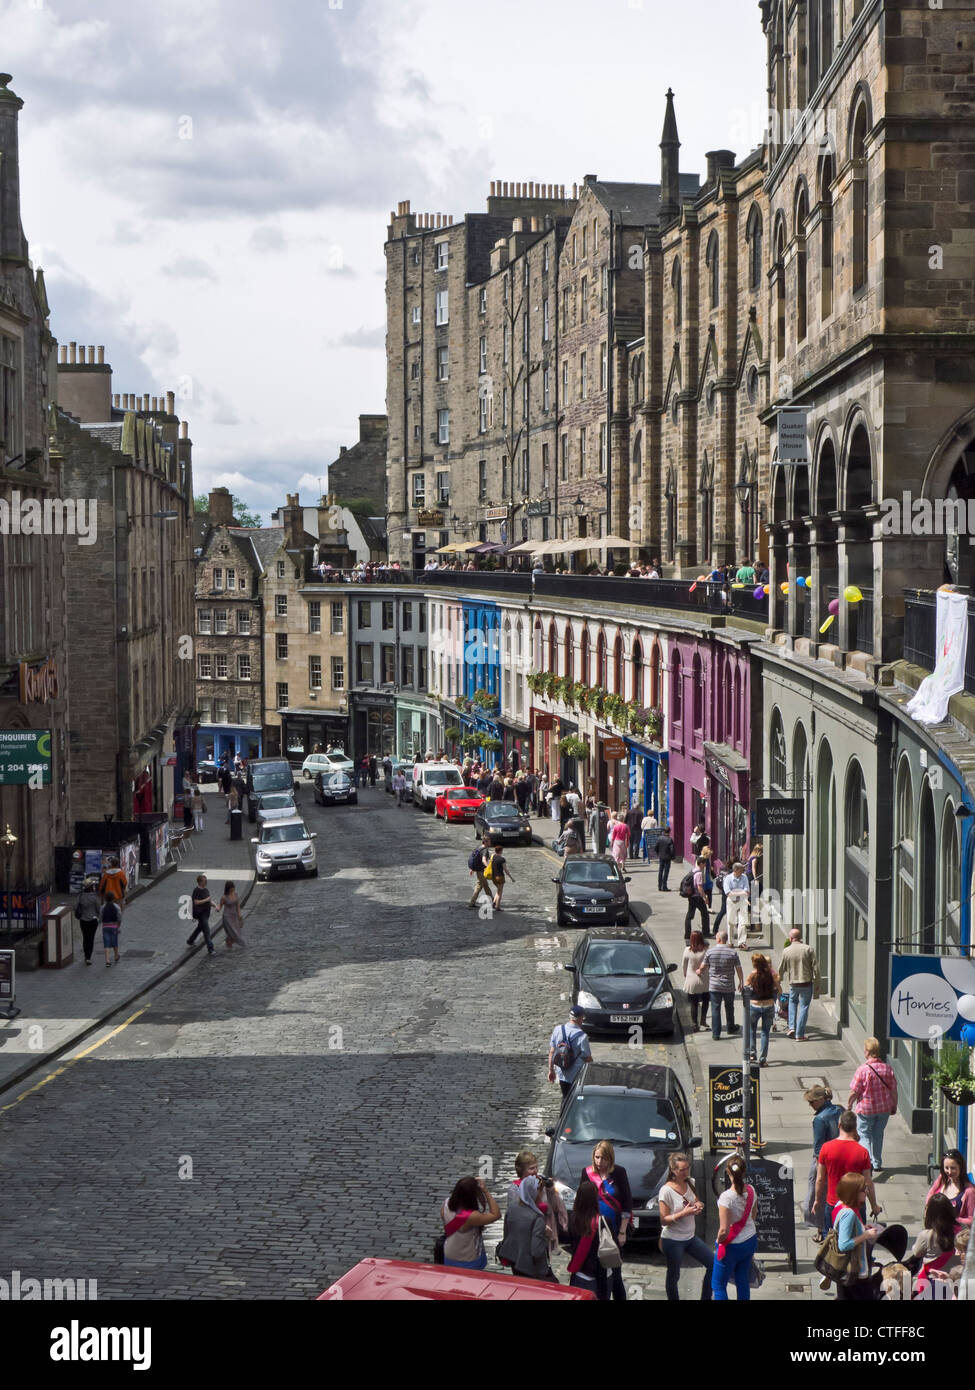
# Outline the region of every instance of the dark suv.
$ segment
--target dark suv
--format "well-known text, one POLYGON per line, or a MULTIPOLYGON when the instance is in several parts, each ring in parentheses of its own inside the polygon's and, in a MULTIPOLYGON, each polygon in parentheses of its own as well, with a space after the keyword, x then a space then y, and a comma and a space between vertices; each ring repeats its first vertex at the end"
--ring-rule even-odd
POLYGON ((284 758, 268 758, 255 760, 248 763, 246 786, 248 805, 248 818, 251 823, 256 822, 257 804, 258 797, 266 792, 294 791, 295 785, 293 772, 289 762, 284 758))

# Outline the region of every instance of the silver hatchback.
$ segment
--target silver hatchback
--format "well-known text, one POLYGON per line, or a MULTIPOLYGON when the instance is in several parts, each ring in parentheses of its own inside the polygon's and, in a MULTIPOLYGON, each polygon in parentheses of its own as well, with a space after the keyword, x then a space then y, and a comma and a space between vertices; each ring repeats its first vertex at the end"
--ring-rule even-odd
POLYGON ((296 876, 304 874, 317 877, 318 870, 316 850, 313 841, 318 835, 314 832, 309 832, 304 821, 297 817, 293 819, 272 821, 262 826, 258 837, 253 838, 252 842, 256 847, 256 877, 260 881, 277 876, 296 876))

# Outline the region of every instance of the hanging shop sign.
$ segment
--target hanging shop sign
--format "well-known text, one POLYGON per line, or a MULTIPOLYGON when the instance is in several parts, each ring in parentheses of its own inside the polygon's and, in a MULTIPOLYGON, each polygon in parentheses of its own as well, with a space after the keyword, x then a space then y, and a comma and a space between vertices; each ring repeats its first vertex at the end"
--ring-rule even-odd
POLYGON ((494 508, 488 508, 485 512, 485 521, 505 521, 508 515, 508 511, 507 507, 496 507, 494 508))
POLYGON ((25 662, 18 663, 20 704, 43 703, 58 698, 60 688, 59 683, 59 669, 57 664, 52 658, 42 663, 32 665, 25 662))
POLYGON ((534 726, 536 731, 541 732, 551 731, 555 726, 555 717, 552 713, 542 712, 537 712, 534 716, 534 726))
POLYGON ((40 775, 42 785, 50 785, 52 779, 51 730, 17 729, 13 730, 0 730, 0 785, 28 785, 40 775))
POLYGON ((758 799, 756 803, 756 830, 759 835, 798 835, 804 833, 804 802, 802 798, 776 798, 774 799, 758 799))
POLYGON ((975 1023, 975 962, 969 959, 915 955, 895 955, 890 958, 889 1017, 888 1034, 891 1038, 923 1039, 960 1039, 966 1023, 975 1023))
MULTIPOLYGON (((735 1148, 742 1124, 743 1102, 743 1074, 741 1066, 709 1065, 709 1141, 712 1152, 735 1148)), ((752 1066, 750 1070, 750 1131, 753 1142, 761 1145, 761 1122, 758 1066, 752 1066)))
POLYGON ((545 501, 536 501, 528 502, 526 506, 526 512, 527 518, 549 516, 551 513, 551 502, 547 500, 545 501))
POLYGON ((610 761, 622 760, 628 757, 629 751, 622 738, 612 737, 602 740, 602 750, 604 759, 610 761))
POLYGON ((432 509, 418 509, 417 522, 418 526, 437 527, 442 527, 444 523, 444 512, 432 509))
POLYGON ((781 463, 808 464, 809 456, 807 433, 808 419, 808 411, 796 408, 785 408, 777 411, 777 461, 781 463))

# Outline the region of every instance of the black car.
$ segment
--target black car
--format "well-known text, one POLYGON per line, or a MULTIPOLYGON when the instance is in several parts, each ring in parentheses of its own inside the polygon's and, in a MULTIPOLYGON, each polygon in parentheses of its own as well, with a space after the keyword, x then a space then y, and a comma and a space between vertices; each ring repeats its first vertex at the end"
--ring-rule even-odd
POLYGON ((343 803, 357 804, 358 799, 356 787, 348 774, 342 771, 320 772, 314 776, 314 799, 318 805, 330 805, 343 803))
POLYGON ((198 763, 196 768, 195 777, 196 782, 200 783, 205 782, 216 782, 218 778, 219 768, 215 762, 207 760, 198 763))
POLYGON ((641 927, 599 927, 586 932, 578 943, 571 962, 563 968, 573 973, 572 1003, 584 1009, 585 1019, 582 1025, 588 1032, 611 1032, 639 1025, 644 1034, 673 1035, 675 1019, 675 1000, 668 976, 678 968, 675 964, 664 966, 661 954, 651 936, 641 927))
POLYGON ((565 1205, 570 1210, 597 1141, 608 1140, 613 1144, 618 1165, 625 1168, 632 1193, 633 1221, 627 1239, 658 1239, 660 1232, 658 1192, 668 1173, 667 1157, 672 1151, 699 1148, 702 1139, 692 1136, 690 1113, 684 1091, 674 1072, 668 1067, 643 1063, 592 1063, 585 1065, 563 1104, 557 1128, 548 1131, 551 1142, 544 1175, 553 1178, 565 1205))
POLYGON ((530 818, 520 810, 516 802, 498 801, 485 801, 474 815, 474 834, 479 840, 485 833, 489 835, 492 844, 516 843, 531 844, 533 837, 530 818))
POLYGON ((629 896, 626 885, 631 879, 623 874, 615 860, 609 855, 586 853, 569 855, 552 881, 557 885, 556 919, 559 926, 628 925, 630 920, 629 896))

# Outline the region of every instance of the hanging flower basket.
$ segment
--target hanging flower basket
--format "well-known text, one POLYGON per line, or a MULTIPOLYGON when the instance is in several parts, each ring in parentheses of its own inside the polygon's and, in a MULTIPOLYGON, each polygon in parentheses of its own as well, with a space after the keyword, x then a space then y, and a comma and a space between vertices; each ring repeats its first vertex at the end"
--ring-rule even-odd
POLYGON ((972 1070, 972 1049, 952 1041, 947 1041, 941 1045, 934 1059, 928 1060, 928 1067, 933 1083, 938 1086, 946 1100, 953 1105, 961 1107, 975 1104, 975 1074, 972 1070))
POLYGON ((975 1082, 969 1082, 958 1080, 941 1086, 941 1093, 949 1103, 958 1107, 965 1107, 975 1104, 975 1082))

